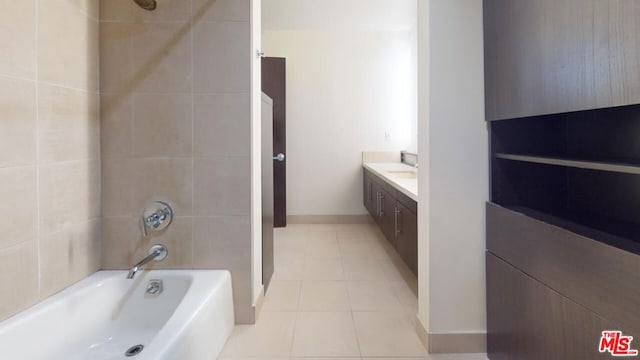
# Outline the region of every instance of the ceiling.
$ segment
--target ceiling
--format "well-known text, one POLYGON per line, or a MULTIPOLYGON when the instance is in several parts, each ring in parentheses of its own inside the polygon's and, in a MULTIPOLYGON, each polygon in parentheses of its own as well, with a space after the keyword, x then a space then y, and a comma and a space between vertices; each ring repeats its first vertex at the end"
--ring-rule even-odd
POLYGON ((416 22, 417 0, 262 0, 262 23, 263 31, 288 30, 297 30, 301 31, 318 30, 326 31, 337 30, 363 30, 394 31, 409 30, 416 22))

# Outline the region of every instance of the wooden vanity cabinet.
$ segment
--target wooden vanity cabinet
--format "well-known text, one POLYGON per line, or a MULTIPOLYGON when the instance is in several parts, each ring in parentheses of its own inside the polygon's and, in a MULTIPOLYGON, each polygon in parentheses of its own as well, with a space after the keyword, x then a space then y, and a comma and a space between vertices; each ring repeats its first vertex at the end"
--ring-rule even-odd
POLYGON ((418 266, 417 251, 417 203, 412 199, 398 191, 384 180, 368 170, 364 168, 363 197, 365 207, 371 215, 375 222, 380 228, 386 239, 396 250, 411 271, 417 275, 418 266))

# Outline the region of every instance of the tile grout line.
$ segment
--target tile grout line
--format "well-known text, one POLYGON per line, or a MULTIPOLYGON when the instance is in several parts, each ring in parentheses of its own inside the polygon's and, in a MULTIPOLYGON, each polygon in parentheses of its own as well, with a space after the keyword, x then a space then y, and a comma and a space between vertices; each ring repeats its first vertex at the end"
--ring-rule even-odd
MULTIPOLYGON (((193 0, 190 0, 190 20, 189 18, 190 27, 189 31, 190 41, 191 91, 190 98, 191 96, 191 215, 195 217, 195 98, 194 94, 195 88, 194 81, 195 83, 194 55, 195 51, 194 42, 194 32, 195 28, 193 0)), ((191 266, 195 267, 195 221, 191 220, 191 266)))
POLYGON ((38 290, 38 300, 41 296, 42 288, 41 248, 41 220, 40 197, 41 193, 40 188, 41 179, 40 162, 40 138, 39 122, 40 118, 39 103, 39 82, 40 78, 39 54, 40 50, 39 45, 39 19, 40 15, 39 10, 39 0, 33 0, 35 4, 35 44, 36 60, 35 83, 35 109, 36 113, 35 126, 35 131, 36 159, 35 163, 36 177, 36 217, 37 221, 36 230, 36 255, 38 274, 38 280, 37 284, 38 290))

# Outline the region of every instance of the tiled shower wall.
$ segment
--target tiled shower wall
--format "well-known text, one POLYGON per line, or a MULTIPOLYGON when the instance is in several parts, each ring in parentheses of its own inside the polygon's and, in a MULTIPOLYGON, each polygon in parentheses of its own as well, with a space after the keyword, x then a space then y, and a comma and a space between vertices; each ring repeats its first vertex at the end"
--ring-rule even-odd
POLYGON ((158 0, 158 9, 150 13, 137 7, 132 0, 100 0, 100 19, 102 118, 103 241, 102 246, 102 267, 109 269, 125 269, 146 255, 149 247, 155 243, 165 243, 169 250, 169 258, 155 268, 229 269, 232 273, 237 323, 249 323, 254 321, 251 292, 250 162, 250 0, 158 0), (173 205, 176 217, 166 232, 142 238, 138 218, 147 201, 163 200, 173 205))
POLYGON ((100 140, 99 109, 98 0, 0 0, 0 193, 2 197, 0 204, 0 320, 28 307, 96 271, 100 265, 100 140))

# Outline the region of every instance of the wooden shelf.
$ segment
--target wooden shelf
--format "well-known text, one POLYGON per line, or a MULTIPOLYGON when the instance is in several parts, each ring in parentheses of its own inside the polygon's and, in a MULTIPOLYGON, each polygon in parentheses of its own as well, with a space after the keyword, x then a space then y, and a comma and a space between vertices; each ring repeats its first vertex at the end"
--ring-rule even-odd
POLYGON ((494 157, 501 159, 542 164, 561 166, 578 168, 603 171, 623 173, 640 175, 640 165, 613 162, 595 161, 589 161, 573 159, 539 156, 521 155, 502 153, 496 153, 494 157))

